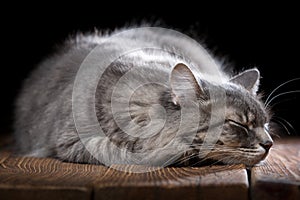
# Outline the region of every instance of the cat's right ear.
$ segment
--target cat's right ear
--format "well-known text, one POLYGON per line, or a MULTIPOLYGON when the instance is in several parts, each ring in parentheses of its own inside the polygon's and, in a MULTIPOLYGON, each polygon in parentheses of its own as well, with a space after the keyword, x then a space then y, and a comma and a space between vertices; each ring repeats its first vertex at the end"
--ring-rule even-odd
POLYGON ((230 79, 230 82, 240 85, 246 89, 255 96, 258 90, 259 81, 260 77, 260 72, 257 70, 259 69, 253 68, 255 69, 250 69, 243 72, 237 75, 230 79))
POLYGON ((203 91, 201 87, 197 81, 193 73, 190 69, 189 67, 182 63, 179 63, 173 68, 171 72, 170 81, 172 92, 172 100, 175 105, 180 105, 183 101, 188 99, 192 100, 196 100, 196 97, 203 93, 203 91))

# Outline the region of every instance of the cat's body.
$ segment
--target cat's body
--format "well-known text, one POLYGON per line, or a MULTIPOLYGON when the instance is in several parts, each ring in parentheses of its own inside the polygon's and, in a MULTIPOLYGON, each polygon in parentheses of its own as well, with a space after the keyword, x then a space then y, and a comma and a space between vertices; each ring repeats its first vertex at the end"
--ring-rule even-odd
POLYGON ((67 43, 63 49, 55 55, 42 63, 25 82, 23 90, 17 102, 16 112, 15 135, 19 151, 25 155, 44 157, 55 157, 69 162, 100 163, 107 165, 111 165, 116 163, 127 164, 161 165, 170 164, 184 154, 197 155, 202 159, 210 159, 227 163, 243 163, 247 165, 252 165, 263 159, 267 154, 272 142, 269 135, 263 128, 268 122, 268 115, 256 95, 259 77, 259 72, 255 69, 246 71, 237 76, 232 78, 213 62, 204 50, 198 59, 193 53, 196 47, 183 38, 161 29, 157 32, 151 29, 140 29, 136 35, 133 30, 115 40, 107 42, 110 36, 97 34, 81 36, 67 43), (108 44, 104 47, 111 51, 115 52, 120 49, 128 49, 142 46, 147 48, 137 50, 121 55, 106 68, 96 85, 95 98, 95 104, 88 105, 84 115, 79 113, 74 106, 74 98, 81 98, 85 93, 74 95, 74 85, 78 71, 83 62, 92 50, 104 42, 108 44), (93 125, 101 127, 106 137, 101 137, 94 133, 87 135, 79 133, 81 130, 76 123, 76 116, 90 122, 89 116, 93 115, 94 109, 98 123, 93 125), (216 141, 202 148, 207 131, 216 132, 216 141), (219 121, 211 121, 214 111, 221 114, 219 121))

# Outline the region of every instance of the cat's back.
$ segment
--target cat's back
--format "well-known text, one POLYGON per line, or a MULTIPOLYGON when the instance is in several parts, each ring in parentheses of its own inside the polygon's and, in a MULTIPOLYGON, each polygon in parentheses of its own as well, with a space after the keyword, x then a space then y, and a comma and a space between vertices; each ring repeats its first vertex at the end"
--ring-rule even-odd
MULTIPOLYGON (((200 73, 202 77, 213 79, 216 73, 223 73, 205 50, 194 41, 179 33, 165 29, 147 28, 138 28, 133 30, 117 31, 112 34, 101 34, 97 33, 82 35, 78 35, 64 44, 62 48, 52 56, 45 60, 35 69, 24 83, 22 90, 16 102, 15 117, 15 130, 16 140, 21 151, 26 152, 37 149, 44 155, 53 154, 58 136, 71 129, 75 129, 72 113, 72 93, 75 79, 79 68, 88 55, 96 48, 100 48, 108 50, 112 52, 123 52, 119 60, 122 65, 109 65, 115 73, 108 73, 103 85, 102 90, 109 90, 108 82, 116 78, 116 73, 120 77, 128 71, 133 66, 138 66, 143 70, 139 70, 132 76, 137 80, 144 80, 163 77, 164 81, 167 82, 168 71, 179 62, 184 62, 200 73), (126 53, 119 50, 126 50, 126 53)), ((98 97, 103 98, 103 92, 98 97)))
POLYGON ((92 39, 91 36, 76 36, 66 42, 53 54, 39 64, 31 73, 27 79, 25 79, 18 97, 15 102, 14 131, 17 144, 17 151, 24 153, 30 152, 31 149, 36 147, 41 148, 47 141, 49 144, 54 141, 55 136, 50 136, 51 133, 60 132, 64 125, 71 122, 68 122, 71 105, 72 86, 81 63, 91 50, 99 43, 102 38, 102 35, 93 35, 92 39))

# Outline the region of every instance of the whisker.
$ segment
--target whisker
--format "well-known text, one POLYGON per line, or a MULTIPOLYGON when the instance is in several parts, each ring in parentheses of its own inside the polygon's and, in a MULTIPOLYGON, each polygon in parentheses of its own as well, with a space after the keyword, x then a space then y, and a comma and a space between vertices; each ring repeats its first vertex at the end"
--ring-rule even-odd
POLYGON ((196 166, 201 163, 202 163, 207 160, 211 158, 204 158, 206 159, 202 159, 198 161, 197 162, 192 164, 191 166, 194 167, 192 166, 196 166))
POLYGON ((300 80, 300 78, 296 78, 289 80, 283 83, 278 86, 270 93, 265 102, 265 104, 268 104, 269 97, 270 99, 273 93, 274 94, 278 89, 291 82, 298 80, 300 80))
POLYGON ((273 119, 273 121, 279 123, 285 130, 288 134, 289 136, 290 134, 290 133, 288 129, 287 128, 284 123, 277 119, 273 119))
POLYGON ((294 90, 292 91, 284 92, 277 95, 270 99, 268 103, 267 101, 265 104, 265 108, 267 108, 273 100, 274 100, 279 97, 287 94, 298 93, 300 92, 300 90, 294 90))
MULTIPOLYGON (((268 133, 273 137, 281 138, 282 137, 278 134, 271 131, 271 132, 268 133)), ((275 121, 274 123, 276 123, 275 121)))
POLYGON ((188 151, 195 150, 193 148, 189 148, 187 149, 183 152, 180 152, 176 154, 164 162, 164 164, 169 165, 174 164, 174 160, 176 164, 178 158, 176 158, 182 156, 180 155, 184 155, 184 153, 188 151))
MULTIPOLYGON (((193 167, 198 165, 199 164, 204 162, 206 160, 201 160, 199 161, 198 161, 195 163, 191 165, 193 167)), ((209 166, 213 165, 214 164, 210 164, 209 166)), ((218 162, 213 163, 216 164, 218 162)))
MULTIPOLYGON (((194 153, 186 157, 181 158, 176 161, 175 164, 181 164, 185 162, 194 158, 199 157, 200 159, 201 155, 202 155, 206 156, 207 154, 207 150, 209 150, 209 151, 216 148, 214 147, 216 146, 210 146, 207 148, 206 146, 205 152, 200 152, 194 153)), ((191 148, 188 150, 186 151, 193 150, 199 150, 201 147, 202 146, 198 144, 193 148, 191 148), (197 147, 199 148, 194 148, 197 147)), ((180 153, 183 154, 185 153, 180 153)), ((168 160, 167 162, 169 162, 168 160)))
MULTIPOLYGON (((175 158, 185 154, 184 153, 186 152, 195 150, 199 150, 200 148, 201 145, 198 144, 197 147, 200 147, 198 148, 194 148, 196 147, 185 149, 185 152, 184 152, 180 152, 168 159, 168 160, 164 163, 168 165, 175 164, 180 161, 181 161, 182 164, 184 162, 180 160, 182 159, 176 160, 175 158), (174 162, 174 158, 175 159, 175 163, 172 162, 174 162)), ((181 158, 183 159, 181 160, 186 159, 185 161, 187 161, 193 158, 200 156, 201 154, 201 152, 196 152, 198 153, 190 156, 194 156, 192 157, 187 157, 181 158)), ((211 148, 207 148, 204 150, 211 150, 215 148, 214 146, 209 147, 211 148)), ((203 155, 205 153, 203 152, 202 152, 203 155)))
POLYGON ((224 160, 228 159, 229 156, 223 156, 223 158, 219 159, 209 165, 211 166, 218 163, 223 163, 224 160))
MULTIPOLYGON (((207 161, 205 160, 216 158, 221 156, 220 154, 215 154, 217 155, 213 155, 207 156, 203 158, 201 158, 201 161, 207 161)), ((228 152, 224 152, 224 155, 221 155, 223 156, 227 154, 225 153, 229 153, 228 152)))
POLYGON ((221 164, 224 160, 229 159, 227 158, 231 156, 229 155, 224 154, 224 156, 223 154, 221 159, 220 156, 222 155, 218 155, 210 156, 200 160, 201 161, 196 162, 193 166, 201 163, 202 162, 207 161, 205 160, 213 159, 217 158, 218 159, 213 161, 215 162, 210 163, 209 167, 210 166, 211 166, 217 163, 220 163, 221 161, 221 164))
POLYGON ((296 99, 296 97, 292 97, 294 98, 285 99, 276 103, 275 102, 272 106, 273 109, 276 105, 286 102, 291 101, 296 99))
POLYGON ((276 122, 274 123, 279 123, 285 130, 290 136, 291 134, 289 130, 286 126, 287 123, 287 125, 293 130, 294 134, 296 132, 293 126, 286 120, 280 117, 274 116, 273 115, 272 121, 276 122), (286 123, 285 125, 284 123, 285 123, 286 123))
POLYGON ((177 160, 175 164, 179 164, 177 165, 183 164, 183 163, 199 156, 197 154, 193 154, 193 155, 188 156, 178 160, 178 162, 177 160))
POLYGON ((272 117, 280 120, 281 120, 287 124, 295 133, 296 131, 293 126, 293 125, 283 118, 278 116, 274 116, 272 117))
MULTIPOLYGON (((228 159, 227 163, 230 164, 234 164, 235 162, 234 161, 238 159, 236 157, 238 156, 233 155, 229 155, 226 159, 228 159)), ((223 159, 224 161, 225 159, 225 158, 223 159)))

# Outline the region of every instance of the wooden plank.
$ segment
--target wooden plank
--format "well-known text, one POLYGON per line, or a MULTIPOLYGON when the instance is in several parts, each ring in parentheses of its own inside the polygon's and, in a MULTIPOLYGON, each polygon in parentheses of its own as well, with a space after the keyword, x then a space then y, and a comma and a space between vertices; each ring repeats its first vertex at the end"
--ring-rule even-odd
POLYGON ((95 199, 148 199, 146 200, 169 199, 175 200, 190 199, 248 199, 248 183, 246 171, 243 165, 236 165, 234 166, 223 166, 176 168, 169 168, 159 169, 144 173, 135 173, 137 170, 132 166, 115 166, 109 169, 101 181, 95 183, 95 199))
POLYGON ((251 172, 251 194, 253 199, 272 199, 299 200, 300 198, 300 139, 298 138, 289 139, 276 141, 275 140, 275 144, 265 162, 260 166, 254 167, 251 172))
POLYGON ((50 158, 37 158, 15 157, 8 152, 0 151, 0 194, 1 200, 6 199, 51 199, 55 198, 90 199, 93 197, 96 199, 163 199, 172 198, 172 200, 181 199, 247 199, 248 189, 248 184, 246 171, 244 165, 203 167, 195 168, 191 167, 187 168, 168 168, 160 169, 146 168, 150 172, 142 173, 135 173, 141 170, 143 166, 115 166, 108 168, 98 165, 66 163, 50 158))
POLYGON ((16 184, 36 186, 65 186, 76 187, 81 186, 86 187, 92 185, 94 180, 101 178, 105 173, 107 169, 106 167, 99 165, 95 165, 79 164, 62 162, 58 160, 49 158, 15 157, 11 156, 6 152, 0 152, 0 184, 16 184))
POLYGON ((106 168, 102 166, 86 165, 67 163, 61 162, 57 160, 48 158, 35 158, 13 157, 7 152, 0 152, 0 195, 1 199, 58 199, 91 199, 92 193, 91 181, 100 177, 105 173, 106 168))
POLYGON ((17 199, 24 200, 43 199, 48 200, 49 199, 62 200, 69 199, 80 200, 91 199, 91 192, 88 190, 84 188, 79 188, 61 187, 41 186, 37 186, 33 187, 29 185, 1 185, 0 183, 0 199, 3 200, 19 200, 17 199))

